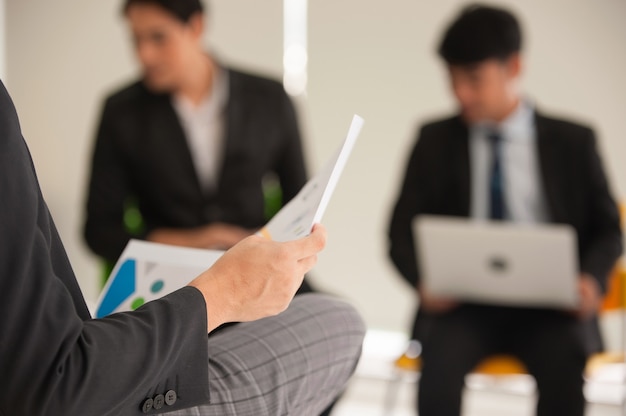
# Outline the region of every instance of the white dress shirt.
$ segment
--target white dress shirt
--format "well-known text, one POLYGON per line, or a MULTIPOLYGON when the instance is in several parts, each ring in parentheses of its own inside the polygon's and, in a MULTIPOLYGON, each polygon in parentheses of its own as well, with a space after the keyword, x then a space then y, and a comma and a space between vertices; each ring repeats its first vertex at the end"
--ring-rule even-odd
POLYGON ((475 219, 489 219, 489 194, 490 172, 492 158, 491 147, 488 137, 489 133, 496 130, 502 135, 502 161, 504 181, 505 215, 506 220, 523 223, 536 223, 549 221, 542 181, 537 146, 537 138, 534 113, 532 106, 527 101, 521 101, 516 110, 505 120, 499 124, 479 123, 470 127, 471 205, 471 217, 475 219))
POLYGON ((172 104, 178 116, 185 134, 199 182, 204 192, 208 192, 216 189, 218 183, 224 148, 225 107, 229 97, 229 84, 227 72, 215 66, 211 93, 203 99, 199 105, 194 105, 185 97, 178 95, 172 96, 172 104))

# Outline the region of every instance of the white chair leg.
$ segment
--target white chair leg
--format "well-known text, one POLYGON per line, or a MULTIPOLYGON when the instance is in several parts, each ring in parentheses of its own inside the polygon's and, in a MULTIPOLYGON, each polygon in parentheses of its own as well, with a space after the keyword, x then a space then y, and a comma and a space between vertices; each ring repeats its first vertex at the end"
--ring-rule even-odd
POLYGON ((398 370, 394 370, 392 377, 387 384, 384 401, 383 408, 383 416, 393 416, 394 411, 397 403, 399 390, 401 383, 403 374, 398 370))

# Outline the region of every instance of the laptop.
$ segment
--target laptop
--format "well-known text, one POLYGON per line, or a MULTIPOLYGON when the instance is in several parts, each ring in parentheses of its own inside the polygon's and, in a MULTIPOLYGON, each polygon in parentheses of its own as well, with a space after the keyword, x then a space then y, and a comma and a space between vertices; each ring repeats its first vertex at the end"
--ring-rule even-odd
POLYGON ((573 228, 565 225, 524 225, 502 222, 481 221, 451 217, 419 216, 413 221, 413 226, 422 284, 433 295, 458 299, 466 302, 521 307, 540 307, 560 309, 572 309, 578 306, 578 284, 577 238, 573 228))

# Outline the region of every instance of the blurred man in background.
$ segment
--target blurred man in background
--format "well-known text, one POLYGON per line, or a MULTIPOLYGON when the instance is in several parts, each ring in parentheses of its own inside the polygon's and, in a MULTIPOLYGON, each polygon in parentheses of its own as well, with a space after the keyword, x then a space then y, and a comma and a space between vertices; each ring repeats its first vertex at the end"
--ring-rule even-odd
POLYGON ((294 196, 307 181, 301 141, 293 106, 280 83, 226 67, 203 49, 205 13, 200 0, 124 0, 123 13, 129 25, 142 73, 141 79, 113 94, 106 100, 95 142, 87 203, 87 215, 84 234, 89 247, 98 255, 114 264, 131 237, 157 242, 198 248, 227 249, 262 226, 268 219, 268 190, 263 187, 268 178, 277 179, 285 202, 294 196), (138 209, 142 225, 129 226, 128 215, 138 209))
POLYGON ((623 248, 617 205, 611 195, 596 145, 594 132, 588 127, 546 116, 528 99, 522 95, 519 87, 523 61, 521 54, 522 36, 518 21, 509 11, 491 7, 469 6, 463 10, 445 32, 438 52, 446 63, 452 89, 460 114, 424 125, 418 133, 389 229, 391 258, 402 275, 417 291, 420 303, 414 335, 423 345, 423 365, 419 388, 419 416, 459 416, 464 378, 483 358, 498 352, 512 353, 522 360, 536 380, 539 392, 537 415, 557 415, 582 416, 584 411, 583 372, 588 354, 601 348, 596 312, 610 271, 623 248), (489 306, 433 297, 421 285, 414 244, 429 243, 413 241, 412 220, 421 213, 529 223, 564 223, 574 227, 578 236, 580 308, 574 313, 556 310, 489 306))

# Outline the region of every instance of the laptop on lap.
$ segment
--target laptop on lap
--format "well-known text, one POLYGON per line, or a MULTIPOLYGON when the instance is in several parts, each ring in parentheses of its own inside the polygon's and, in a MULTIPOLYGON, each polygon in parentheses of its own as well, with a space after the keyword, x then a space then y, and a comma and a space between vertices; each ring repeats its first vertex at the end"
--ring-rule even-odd
POLYGON ((578 306, 578 269, 576 232, 567 225, 540 224, 526 225, 502 222, 478 221, 451 217, 419 216, 414 220, 413 228, 422 284, 433 295, 452 298, 475 303, 522 307, 542 307, 560 309, 572 309, 578 306))

